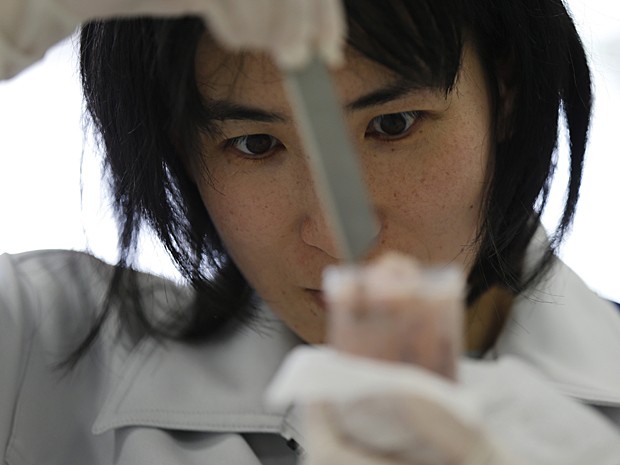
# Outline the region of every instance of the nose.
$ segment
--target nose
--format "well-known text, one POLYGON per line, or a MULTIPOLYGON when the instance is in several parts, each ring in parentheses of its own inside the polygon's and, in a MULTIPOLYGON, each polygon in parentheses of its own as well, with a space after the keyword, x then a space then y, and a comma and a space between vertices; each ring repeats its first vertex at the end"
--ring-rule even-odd
POLYGON ((301 225, 301 238, 304 243, 320 250, 340 262, 351 259, 350 253, 354 254, 354 259, 365 261, 379 253, 384 233, 384 226, 383 215, 377 207, 373 205, 375 220, 374 224, 370 224, 365 220, 356 222, 354 217, 352 220, 356 227, 362 227, 369 230, 367 234, 349 238, 354 241, 346 246, 351 249, 346 252, 340 241, 345 239, 339 236, 330 221, 330 217, 314 194, 312 208, 305 210, 301 225), (361 252, 364 256, 356 256, 361 252))
POLYGON ((339 241, 344 239, 339 237, 330 221, 330 217, 316 192, 316 187, 312 180, 310 171, 306 165, 304 180, 298 178, 297 188, 303 198, 298 198, 304 205, 302 216, 300 234, 302 240, 305 244, 320 250, 337 261, 344 261, 348 259, 351 252, 358 253, 364 251, 359 248, 369 246, 362 257, 355 257, 364 261, 379 253, 380 244, 384 231, 384 221, 382 209, 376 204, 377 196, 370 184, 370 180, 366 177, 365 182, 375 218, 375 223, 370 225, 362 214, 363 221, 353 221, 356 226, 362 226, 366 229, 371 228, 369 232, 374 238, 367 237, 369 243, 365 243, 364 235, 356 237, 358 244, 347 244, 353 249, 346 253, 339 241))
POLYGON ((310 208, 306 212, 301 223, 301 239, 305 244, 320 250, 334 259, 340 261, 345 259, 337 239, 330 225, 326 215, 316 196, 315 197, 310 208))
POLYGON ((341 250, 335 233, 330 226, 329 220, 318 196, 309 161, 305 153, 300 159, 301 163, 294 172, 296 176, 294 191, 290 193, 292 201, 296 203, 298 215, 296 221, 299 235, 303 244, 324 253, 333 261, 342 261, 345 257, 341 250))

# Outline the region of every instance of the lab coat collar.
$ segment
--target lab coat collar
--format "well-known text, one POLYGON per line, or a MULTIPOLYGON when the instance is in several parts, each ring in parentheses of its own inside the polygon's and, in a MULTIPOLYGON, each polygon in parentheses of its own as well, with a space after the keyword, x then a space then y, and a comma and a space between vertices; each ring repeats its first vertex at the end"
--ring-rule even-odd
POLYGON ((557 258, 545 280, 528 292, 517 298, 507 323, 494 348, 487 357, 512 355, 539 369, 565 394, 591 404, 620 408, 620 314, 616 306, 592 292, 574 272, 557 258))
POLYGON ((283 432, 286 412, 267 408, 263 403, 262 395, 286 354, 301 341, 276 318, 264 305, 254 321, 231 334, 208 343, 194 345, 171 341, 156 341, 148 337, 138 345, 124 364, 118 384, 112 387, 93 427, 93 432, 97 434, 116 428, 139 425, 181 430, 212 432, 283 432))
MULTIPOLYGON (((135 349, 123 367, 119 383, 113 387, 93 427, 95 434, 115 428, 140 425, 182 430, 224 432, 270 432, 283 434, 283 430, 291 427, 284 412, 265 407, 262 398, 264 390, 289 350, 301 342, 267 309, 262 307, 257 324, 239 330, 228 338, 205 344, 195 345, 146 339, 135 349)), ((593 404, 620 407, 620 318, 612 305, 596 296, 569 268, 557 260, 552 269, 551 278, 526 295, 518 298, 509 320, 489 358, 510 355, 520 358, 549 376, 554 384, 566 394, 593 404)))

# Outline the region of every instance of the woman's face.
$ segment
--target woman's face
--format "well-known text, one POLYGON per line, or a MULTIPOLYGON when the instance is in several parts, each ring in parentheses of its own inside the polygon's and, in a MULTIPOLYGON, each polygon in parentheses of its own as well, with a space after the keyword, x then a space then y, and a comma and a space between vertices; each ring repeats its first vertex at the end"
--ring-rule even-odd
MULTIPOLYGON (((221 116, 212 135, 203 136, 204 164, 196 164, 196 179, 205 205, 228 251, 250 284, 291 329, 309 343, 323 342, 326 317, 320 294, 322 269, 340 261, 339 253, 321 210, 310 174, 307 157, 298 135, 279 72, 267 56, 256 54, 231 54, 220 49, 205 37, 200 43, 197 58, 197 74, 201 92, 221 116)), ((490 98, 479 61, 472 49, 466 47, 461 71, 454 90, 447 95, 440 90, 421 88, 408 84, 379 65, 349 50, 345 68, 333 72, 333 79, 340 97, 350 135, 358 151, 365 178, 381 227, 377 242, 369 257, 391 250, 405 252, 426 263, 457 262, 469 271, 477 250, 474 240, 478 230, 487 169, 492 145, 490 98)))

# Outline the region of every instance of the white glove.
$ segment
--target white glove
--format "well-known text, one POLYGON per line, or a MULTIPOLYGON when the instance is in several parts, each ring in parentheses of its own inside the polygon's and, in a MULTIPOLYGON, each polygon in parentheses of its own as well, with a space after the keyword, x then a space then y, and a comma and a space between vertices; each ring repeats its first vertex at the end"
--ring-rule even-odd
POLYGON ((343 354, 332 350, 305 346, 296 349, 289 355, 267 391, 267 402, 275 407, 286 408, 291 402, 302 406, 302 444, 306 451, 304 465, 326 465, 348 463, 372 465, 524 465, 513 452, 485 428, 487 411, 480 405, 488 400, 492 407, 494 396, 479 397, 476 391, 471 391, 422 369, 400 363, 391 363, 343 354))
MULTIPOLYGON (((335 349, 356 356, 351 358, 332 352, 324 352, 322 362, 315 359, 315 365, 324 369, 330 365, 336 369, 316 377, 322 384, 314 400, 305 398, 304 420, 305 442, 308 449, 307 465, 324 465, 346 463, 383 465, 394 464, 427 465, 505 465, 519 463, 512 460, 484 434, 479 420, 468 409, 468 404, 452 381, 456 380, 456 363, 462 349, 462 331, 464 276, 454 268, 423 268, 407 256, 388 254, 369 266, 327 269, 324 275, 324 294, 329 307, 329 328, 327 340, 335 349), (370 359, 390 362, 418 375, 414 382, 398 386, 389 383, 395 373, 370 359), (432 376, 429 371, 441 375, 443 379, 432 376), (355 380, 347 387, 347 379, 355 380)), ((304 371, 311 371, 312 367, 306 366, 304 371)))
POLYGON ((552 465, 616 465, 620 456, 620 436, 614 427, 590 409, 564 396, 532 369, 508 357, 489 362, 456 361, 460 348, 463 278, 451 271, 428 271, 406 257, 391 255, 367 267, 337 268, 325 274, 324 289, 329 306, 330 328, 327 341, 338 350, 301 347, 290 354, 267 392, 267 402, 282 409, 292 403, 302 406, 303 445, 307 452, 305 465, 326 465, 348 463, 359 465, 513 465, 521 464, 552 465))
POLYGON ((3 0, 0 4, 0 77, 10 77, 40 58, 50 46, 70 34, 81 23, 90 19, 143 15, 166 16, 197 15, 205 18, 214 36, 226 46, 236 49, 255 49, 272 53, 282 67, 293 67, 303 65, 315 51, 332 66, 341 63, 345 27, 344 14, 340 0, 3 0))
POLYGON ((323 287, 326 302, 330 306, 327 340, 332 347, 344 352, 377 359, 414 364, 451 379, 455 377, 456 362, 462 351, 464 277, 459 269, 452 267, 422 267, 409 257, 394 253, 388 253, 370 265, 362 267, 330 267, 324 272, 323 287))
POLYGON ((345 464, 368 465, 526 465, 498 445, 478 424, 465 422, 443 405, 415 395, 396 394, 372 397, 344 404, 309 404, 305 410, 304 430, 308 453, 305 457, 304 465, 336 465, 345 464))
POLYGON ((505 357, 497 361, 460 360, 458 382, 454 383, 421 369, 401 363, 391 363, 343 354, 329 349, 301 346, 288 356, 267 391, 266 402, 283 410, 294 403, 302 407, 300 442, 306 451, 306 465, 326 465, 348 463, 374 465, 518 465, 616 465, 620 456, 620 433, 615 426, 592 409, 562 394, 534 369, 513 358, 505 357))

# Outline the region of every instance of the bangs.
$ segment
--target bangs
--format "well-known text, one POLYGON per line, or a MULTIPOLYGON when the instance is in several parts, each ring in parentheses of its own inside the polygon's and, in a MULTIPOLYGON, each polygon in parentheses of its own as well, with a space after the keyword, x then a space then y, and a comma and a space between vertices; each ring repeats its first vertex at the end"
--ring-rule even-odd
POLYGON ((463 35, 465 16, 460 2, 433 0, 346 0, 345 4, 348 18, 348 42, 350 46, 369 59, 382 65, 419 86, 444 90, 448 92, 454 84, 460 67, 463 47, 463 35))

